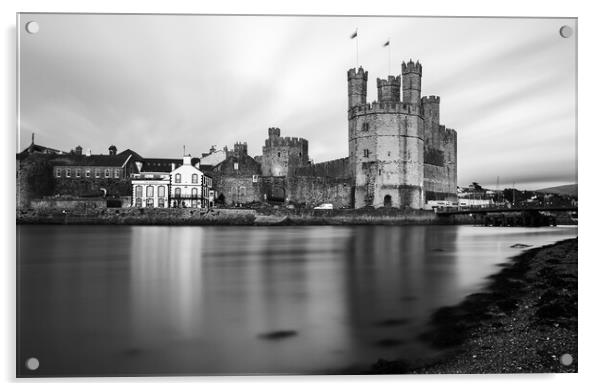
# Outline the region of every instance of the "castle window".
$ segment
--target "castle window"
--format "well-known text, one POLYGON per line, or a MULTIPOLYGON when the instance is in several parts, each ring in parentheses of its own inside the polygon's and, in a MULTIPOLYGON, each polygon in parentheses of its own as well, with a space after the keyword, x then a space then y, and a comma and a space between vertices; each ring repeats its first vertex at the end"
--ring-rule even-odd
POLYGON ((119 178, 119 169, 115 169, 114 172, 114 176, 115 178, 119 178))
POLYGON ((367 123, 363 123, 362 126, 362 131, 367 132, 369 129, 369 123, 365 122, 367 123))
POLYGON ((72 169, 68 168, 66 170, 66 175, 65 175, 67 178, 71 177, 71 170, 72 169))
POLYGON ((390 157, 391 156, 391 152, 389 150, 388 152, 388 156, 390 157))
POLYGON ((197 182, 198 184, 198 175, 196 174, 192 174, 192 183, 196 184, 197 182))
POLYGON ((364 157, 368 158, 370 155, 370 151, 368 149, 364 149, 364 157))
POLYGON ((110 171, 109 169, 105 169, 105 178, 109 178, 110 176, 110 171))
POLYGON ((302 153, 300 151, 299 156, 300 157, 302 157, 302 153))
POLYGON ((76 177, 79 178, 81 177, 81 169, 79 168, 77 168, 75 172, 76 177))
POLYGON ((61 177, 61 170, 60 168, 56 168, 55 173, 55 175, 57 178, 61 177))
POLYGON ((147 186, 146 191, 146 196, 149 197, 153 197, 154 195, 154 187, 152 186, 147 186))
POLYGON ((90 169, 86 169, 85 173, 85 177, 88 178, 92 177, 91 176, 91 171, 90 169))
POLYGON ((279 159, 281 156, 281 152, 278 152, 277 155, 279 159))
POLYGON ((179 173, 175 175, 175 183, 181 183, 181 173, 180 175, 179 173))

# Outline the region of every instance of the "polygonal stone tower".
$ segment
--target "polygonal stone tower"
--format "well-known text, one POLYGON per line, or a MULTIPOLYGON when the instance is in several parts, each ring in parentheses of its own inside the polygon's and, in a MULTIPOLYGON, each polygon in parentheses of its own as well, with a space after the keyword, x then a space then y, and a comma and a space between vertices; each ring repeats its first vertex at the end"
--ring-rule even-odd
POLYGON ((421 111, 420 92, 420 81, 416 82, 417 70, 416 65, 412 63, 411 71, 403 74, 404 103, 400 101, 401 75, 389 76, 385 79, 377 79, 378 101, 370 104, 365 104, 365 96, 360 100, 360 92, 364 92, 368 74, 362 68, 358 70, 352 69, 348 71, 349 107, 348 113, 349 127, 349 145, 350 169, 353 176, 353 204, 356 209, 367 206, 378 207, 389 206, 394 207, 420 209, 423 205, 424 143, 424 125, 421 111), (411 82, 405 82, 407 77, 411 82))

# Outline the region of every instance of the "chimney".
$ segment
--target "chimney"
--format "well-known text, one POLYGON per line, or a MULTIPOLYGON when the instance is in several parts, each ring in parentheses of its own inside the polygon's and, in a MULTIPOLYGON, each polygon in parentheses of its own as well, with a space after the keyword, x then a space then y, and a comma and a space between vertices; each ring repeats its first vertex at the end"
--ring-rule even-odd
POLYGON ((186 165, 190 166, 191 164, 191 156, 189 155, 185 155, 183 158, 183 165, 186 165))
POLYGON ((108 149, 109 151, 109 155, 114 156, 116 155, 117 151, 117 149, 115 145, 111 145, 108 149))

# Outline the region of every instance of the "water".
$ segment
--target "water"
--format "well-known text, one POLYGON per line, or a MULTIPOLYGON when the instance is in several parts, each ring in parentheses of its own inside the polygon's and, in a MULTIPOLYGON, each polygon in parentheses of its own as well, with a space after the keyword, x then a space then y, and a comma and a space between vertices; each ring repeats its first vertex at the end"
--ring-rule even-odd
POLYGON ((576 227, 536 228, 505 228, 460 226, 250 227, 44 226, 18 226, 18 369, 21 376, 91 376, 201 374, 316 373, 366 367, 380 359, 421 359, 436 354, 417 339, 435 309, 457 303, 486 284, 485 277, 497 271, 501 262, 523 250, 510 248, 515 242, 539 246, 578 235, 576 227), (297 333, 280 339, 264 338, 264 334, 277 331, 292 331, 297 333), (40 366, 35 372, 25 369, 24 362, 31 357, 39 358, 40 366))

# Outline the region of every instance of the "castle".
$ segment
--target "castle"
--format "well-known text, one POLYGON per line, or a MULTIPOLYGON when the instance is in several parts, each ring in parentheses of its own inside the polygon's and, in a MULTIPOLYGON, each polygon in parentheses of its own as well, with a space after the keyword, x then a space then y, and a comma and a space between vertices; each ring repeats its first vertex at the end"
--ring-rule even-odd
MULTIPOLYGON (((377 80, 377 101, 367 103, 368 72, 361 67, 349 69, 347 73, 348 91, 348 157, 315 164, 309 162, 307 139, 294 137, 282 137, 280 128, 269 128, 261 156, 249 157, 246 142, 236 142, 232 151, 225 147, 218 151, 213 145, 209 152, 191 160, 192 165, 212 179, 216 200, 227 205, 242 205, 268 201, 279 202, 291 202, 301 206, 310 207, 323 203, 331 203, 336 208, 390 207, 420 209, 429 201, 442 200, 457 201, 457 132, 440 124, 439 96, 421 96, 422 64, 411 61, 401 64, 401 74, 377 80)), ((79 195, 96 191, 101 187, 112 194, 121 197, 131 194, 131 176, 141 172, 172 172, 180 163, 182 159, 159 159, 145 158, 128 149, 118 154, 112 145, 108 155, 82 155, 81 147, 71 153, 54 152, 46 155, 50 172, 54 169, 54 183, 43 192, 31 191, 28 182, 37 183, 37 179, 22 175, 21 200, 54 194, 79 195)), ((33 142, 29 149, 17 155, 18 167, 25 167, 36 159, 33 142)))

